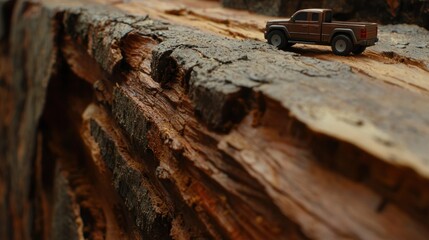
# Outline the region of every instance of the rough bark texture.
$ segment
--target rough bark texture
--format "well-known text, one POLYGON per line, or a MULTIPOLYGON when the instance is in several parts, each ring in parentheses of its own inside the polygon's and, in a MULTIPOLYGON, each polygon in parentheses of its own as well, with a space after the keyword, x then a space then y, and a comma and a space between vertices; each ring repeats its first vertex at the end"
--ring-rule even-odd
POLYGON ((361 1, 347 0, 261 0, 221 0, 223 6, 228 7, 247 10, 263 14, 274 16, 291 16, 296 10, 307 8, 329 8, 334 10, 334 18, 338 20, 360 20, 375 21, 386 24, 391 23, 410 23, 419 25, 429 29, 429 1, 425 0, 411 0, 407 1, 399 0, 365 0, 361 1))
MULTIPOLYGON (((151 18, 145 15, 127 13, 110 6, 49 1, 38 3, 0 2, 0 192, 0 239, 343 239, 427 239, 429 235, 429 128, 428 87, 423 83, 397 85, 392 79, 377 79, 344 63, 277 50, 262 42, 254 40, 236 40, 151 18)), ((423 46, 412 61, 413 52, 391 44, 380 48, 393 62, 410 63, 417 74, 428 76, 427 47, 423 46), (392 48, 402 54, 386 51, 392 48)), ((427 39, 427 32, 422 32, 421 39, 427 39)))

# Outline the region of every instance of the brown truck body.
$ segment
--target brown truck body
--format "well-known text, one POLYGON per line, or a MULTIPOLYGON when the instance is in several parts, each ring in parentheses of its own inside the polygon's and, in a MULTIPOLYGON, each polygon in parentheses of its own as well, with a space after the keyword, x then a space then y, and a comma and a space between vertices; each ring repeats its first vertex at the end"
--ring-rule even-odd
POLYGON ((328 9, 305 9, 297 12, 289 19, 285 19, 268 21, 266 26, 265 37, 269 43, 283 49, 296 43, 301 43, 325 45, 331 45, 334 52, 339 55, 347 55, 351 52, 358 54, 364 51, 366 47, 374 45, 378 41, 377 34, 378 27, 376 23, 356 22, 346 22, 332 21, 332 10, 328 9))

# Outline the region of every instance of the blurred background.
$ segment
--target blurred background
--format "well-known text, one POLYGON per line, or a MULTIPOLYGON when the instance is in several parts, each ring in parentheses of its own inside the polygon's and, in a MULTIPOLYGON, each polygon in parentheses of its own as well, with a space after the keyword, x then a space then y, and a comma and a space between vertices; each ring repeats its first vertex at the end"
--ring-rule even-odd
POLYGON ((274 16, 291 16, 296 10, 306 8, 331 8, 334 12, 334 18, 337 20, 365 20, 378 22, 384 24, 393 24, 402 23, 417 24, 429 30, 429 0, 362 0, 358 1, 354 0, 221 0, 223 6, 231 8, 243 9, 262 14, 274 16))

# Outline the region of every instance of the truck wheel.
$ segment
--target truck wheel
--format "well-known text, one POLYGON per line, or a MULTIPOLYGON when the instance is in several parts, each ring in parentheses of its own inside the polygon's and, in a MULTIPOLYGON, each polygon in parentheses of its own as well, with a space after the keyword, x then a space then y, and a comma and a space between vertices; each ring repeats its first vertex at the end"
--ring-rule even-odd
POLYGON ((358 55, 362 53, 366 50, 366 46, 355 46, 353 50, 352 51, 353 54, 358 55))
POLYGON ((348 36, 344 35, 339 35, 333 38, 331 45, 332 49, 332 50, 334 54, 342 56, 346 56, 349 55, 352 50, 353 46, 351 39, 348 36))
POLYGON ((282 31, 278 30, 272 30, 268 35, 268 43, 280 49, 282 49, 286 48, 287 44, 287 40, 285 35, 282 31))

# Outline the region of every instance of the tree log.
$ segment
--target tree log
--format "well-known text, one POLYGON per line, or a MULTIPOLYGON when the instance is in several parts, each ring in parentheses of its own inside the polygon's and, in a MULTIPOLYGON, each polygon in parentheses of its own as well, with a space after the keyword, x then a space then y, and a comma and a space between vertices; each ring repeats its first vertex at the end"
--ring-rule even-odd
POLYGON ((429 235, 429 109, 427 105, 429 98, 429 48, 412 41, 427 42, 429 36, 426 30, 413 26, 382 26, 379 35, 385 39, 373 50, 359 57, 340 58, 321 47, 294 48, 290 51, 280 51, 258 40, 265 17, 217 8, 217 3, 185 0, 179 5, 150 1, 134 3, 63 1, 0 2, 0 239, 345 239, 427 239, 429 235))

